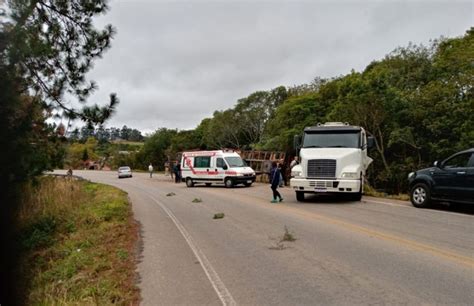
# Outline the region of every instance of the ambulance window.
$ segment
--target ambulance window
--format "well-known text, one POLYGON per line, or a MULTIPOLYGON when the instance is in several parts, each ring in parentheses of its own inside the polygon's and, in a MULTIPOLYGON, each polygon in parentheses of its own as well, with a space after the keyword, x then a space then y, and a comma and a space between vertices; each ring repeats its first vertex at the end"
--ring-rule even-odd
POLYGON ((225 164, 224 159, 222 158, 217 158, 216 165, 216 167, 220 168, 224 168, 225 164))
POLYGON ((195 157, 194 164, 195 167, 198 168, 210 168, 211 157, 209 156, 197 156, 199 157, 195 157))

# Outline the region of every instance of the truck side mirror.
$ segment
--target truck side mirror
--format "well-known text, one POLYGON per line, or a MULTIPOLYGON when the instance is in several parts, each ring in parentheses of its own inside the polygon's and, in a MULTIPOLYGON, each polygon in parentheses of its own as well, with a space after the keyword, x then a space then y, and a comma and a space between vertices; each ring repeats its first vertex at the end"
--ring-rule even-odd
POLYGON ((300 150, 302 139, 301 135, 295 135, 294 138, 294 148, 298 150, 299 148, 300 150))
POLYGON ((435 167, 442 168, 443 166, 442 167, 442 162, 436 161, 433 163, 434 168, 435 167))
POLYGON ((227 165, 223 165, 222 169, 223 167, 223 170, 227 170, 228 168, 228 166, 227 165))
POLYGON ((373 136, 369 136, 367 139, 367 146, 369 149, 374 147, 375 143, 375 140, 373 136))

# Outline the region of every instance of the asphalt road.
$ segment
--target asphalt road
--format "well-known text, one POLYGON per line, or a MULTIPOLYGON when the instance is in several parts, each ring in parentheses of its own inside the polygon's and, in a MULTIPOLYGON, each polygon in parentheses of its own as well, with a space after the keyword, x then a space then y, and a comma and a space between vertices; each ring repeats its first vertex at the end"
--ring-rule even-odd
POLYGON ((249 188, 200 187, 188 188, 183 184, 174 184, 170 178, 158 175, 151 178, 146 173, 137 173, 131 179, 118 179, 115 172, 74 171, 79 175, 91 180, 116 186, 128 192, 135 216, 141 225, 142 247, 138 270, 143 305, 175 305, 179 304, 206 305, 228 304, 247 305, 360 305, 400 304, 474 305, 474 215, 449 211, 417 209, 404 202, 364 198, 362 202, 347 202, 331 198, 313 198, 299 204, 290 188, 283 188, 281 192, 285 200, 278 204, 270 204, 271 191, 267 185, 256 184, 249 188), (285 226, 297 239, 293 242, 279 242, 285 231, 285 226), (224 219, 213 219, 214 213, 225 213, 224 219), (195 198, 203 202, 192 203, 195 198))

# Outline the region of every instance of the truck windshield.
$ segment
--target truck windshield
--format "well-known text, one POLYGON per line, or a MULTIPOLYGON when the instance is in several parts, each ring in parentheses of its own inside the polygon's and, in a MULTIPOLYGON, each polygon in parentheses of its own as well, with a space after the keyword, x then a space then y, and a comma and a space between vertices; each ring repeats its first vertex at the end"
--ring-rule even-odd
POLYGON ((350 148, 360 148, 360 132, 339 132, 339 133, 331 131, 332 132, 309 133, 305 133, 304 137, 303 148, 333 148, 337 147, 350 148))
POLYGON ((243 167, 247 166, 245 162, 239 157, 225 157, 225 159, 229 167, 243 167))

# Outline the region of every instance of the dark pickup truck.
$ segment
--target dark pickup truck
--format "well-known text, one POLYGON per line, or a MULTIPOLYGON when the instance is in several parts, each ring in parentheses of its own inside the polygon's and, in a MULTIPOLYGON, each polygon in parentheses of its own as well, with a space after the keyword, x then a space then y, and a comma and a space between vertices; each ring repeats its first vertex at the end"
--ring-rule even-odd
POLYGON ((421 208, 428 207, 435 201, 474 204, 474 147, 465 151, 459 152, 440 162, 436 161, 432 167, 411 172, 408 176, 410 194, 410 198, 413 205, 421 208))

